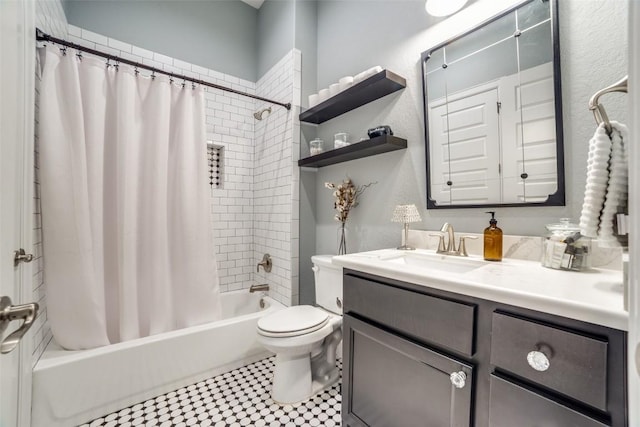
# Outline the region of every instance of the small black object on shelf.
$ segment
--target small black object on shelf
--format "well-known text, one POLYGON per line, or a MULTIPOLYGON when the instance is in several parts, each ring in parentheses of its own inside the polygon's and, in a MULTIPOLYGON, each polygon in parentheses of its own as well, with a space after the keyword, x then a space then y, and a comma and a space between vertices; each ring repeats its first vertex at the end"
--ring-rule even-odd
POLYGON ((326 151, 319 154, 298 160, 298 166, 311 167, 321 167, 357 159, 407 148, 407 140, 390 135, 384 135, 352 144, 345 147, 326 151))
POLYGON ((393 131, 391 129, 388 125, 382 125, 368 130, 367 133, 370 139, 371 138, 372 138, 384 135, 393 135, 393 131))

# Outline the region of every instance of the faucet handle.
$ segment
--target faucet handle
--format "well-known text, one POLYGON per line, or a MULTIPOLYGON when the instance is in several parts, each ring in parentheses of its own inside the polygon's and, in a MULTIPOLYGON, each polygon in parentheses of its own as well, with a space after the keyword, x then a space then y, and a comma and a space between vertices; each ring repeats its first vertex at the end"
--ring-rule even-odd
POLYGON ((266 253, 263 257, 262 261, 257 264, 257 272, 259 272, 260 268, 261 265, 266 273, 267 273, 271 272, 273 264, 270 254, 266 253))
POLYGON ((441 232, 440 234, 435 233, 433 234, 429 234, 430 237, 439 237, 438 247, 436 253, 442 253, 446 252, 444 240, 444 236, 441 232))
POLYGON ((465 235, 460 237, 458 253, 459 256, 462 256, 467 257, 468 255, 466 248, 465 242, 467 238, 468 239, 476 240, 479 238, 476 236, 465 235))

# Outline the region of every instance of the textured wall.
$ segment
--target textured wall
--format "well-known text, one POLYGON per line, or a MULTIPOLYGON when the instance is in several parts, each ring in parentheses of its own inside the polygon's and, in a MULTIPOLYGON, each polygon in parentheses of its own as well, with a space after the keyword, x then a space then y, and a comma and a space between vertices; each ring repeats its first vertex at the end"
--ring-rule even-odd
POLYGON ((295 0, 266 0, 262 5, 258 11, 256 34, 257 77, 262 78, 288 53, 294 48, 294 22, 295 0))
POLYGON ((127 41, 139 47, 201 66, 252 81, 257 80, 257 10, 241 1, 203 1, 149 0, 143 1, 65 0, 64 4, 69 23, 109 37, 127 41))
MULTIPOLYGON (((345 75, 351 75, 378 64, 407 78, 407 88, 322 125, 317 129, 324 141, 333 141, 333 133, 348 131, 356 141, 366 134, 366 129, 381 124, 390 124, 396 135, 408 139, 408 149, 318 169, 316 178, 317 206, 316 249, 317 253, 336 253, 336 223, 333 219, 332 196, 323 186, 324 181, 337 181, 349 175, 357 184, 378 182, 364 194, 349 223, 349 252, 396 246, 400 239, 400 227, 389 220, 395 204, 416 203, 424 220, 414 228, 437 229, 445 220, 461 231, 476 232, 483 229, 488 221, 483 209, 426 210, 425 162, 422 94, 419 53, 446 40, 472 25, 480 22, 512 4, 513 0, 480 0, 446 20, 432 21, 416 2, 336 1, 318 2, 318 86, 323 87, 345 75), (386 26, 399 30, 395 32, 380 32, 377 26, 368 24, 383 15, 386 26)), ((579 217, 586 169, 587 143, 595 128, 592 116, 587 107, 589 97, 598 89, 617 80, 627 72, 627 3, 623 0, 563 0, 559 4, 562 79, 563 91, 567 206, 544 208, 497 208, 497 218, 506 234, 539 235, 544 232, 544 225, 561 217, 579 217)), ((612 95, 604 101, 612 118, 626 120, 624 95, 612 95)))

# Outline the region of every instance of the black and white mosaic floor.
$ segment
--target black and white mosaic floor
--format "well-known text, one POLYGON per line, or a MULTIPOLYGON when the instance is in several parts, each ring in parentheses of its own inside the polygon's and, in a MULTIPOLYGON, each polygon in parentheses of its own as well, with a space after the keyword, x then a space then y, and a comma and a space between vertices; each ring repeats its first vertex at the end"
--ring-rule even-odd
MULTIPOLYGON (((166 427, 199 426, 203 427, 272 426, 294 427, 323 426, 341 426, 341 397, 340 382, 328 389, 306 401, 292 405, 280 405, 273 402, 270 397, 271 380, 274 356, 232 371, 146 401, 95 420, 80 427, 99 427, 151 426, 166 427)), ((341 368, 340 360, 337 365, 341 368)))

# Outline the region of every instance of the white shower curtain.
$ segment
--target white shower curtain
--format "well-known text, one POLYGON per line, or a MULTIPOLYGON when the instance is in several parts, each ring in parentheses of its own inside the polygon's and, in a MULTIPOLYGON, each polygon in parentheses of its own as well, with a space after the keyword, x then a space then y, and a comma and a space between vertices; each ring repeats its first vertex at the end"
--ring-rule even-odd
POLYGON ((203 88, 173 83, 166 76, 144 77, 128 66, 107 67, 104 60, 85 57, 81 59, 71 50, 65 55, 57 47, 42 47, 43 66, 40 93, 39 126, 40 173, 45 274, 48 317, 55 340, 66 349, 85 349, 159 333, 215 320, 220 316, 219 286, 213 246, 210 236, 203 88))

